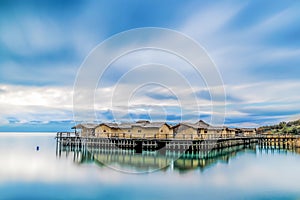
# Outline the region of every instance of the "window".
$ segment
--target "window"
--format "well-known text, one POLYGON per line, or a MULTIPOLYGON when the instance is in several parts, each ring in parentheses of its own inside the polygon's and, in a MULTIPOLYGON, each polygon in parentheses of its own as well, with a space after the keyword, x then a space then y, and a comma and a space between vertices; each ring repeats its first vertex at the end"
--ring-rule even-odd
POLYGON ((141 133, 141 130, 138 130, 138 133, 141 133))
POLYGON ((105 132, 106 132, 106 130, 102 131, 105 132))
POLYGON ((131 132, 131 130, 128 130, 128 132, 131 132))
POLYGON ((163 132, 163 130, 160 130, 160 132, 163 132))
POLYGON ((207 130, 205 130, 204 133, 207 133, 207 130))

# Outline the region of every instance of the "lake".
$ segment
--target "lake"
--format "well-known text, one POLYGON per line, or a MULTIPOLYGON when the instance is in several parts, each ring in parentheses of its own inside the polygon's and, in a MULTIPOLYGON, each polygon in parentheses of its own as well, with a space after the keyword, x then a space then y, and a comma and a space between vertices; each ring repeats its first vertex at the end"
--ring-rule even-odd
POLYGON ((164 152, 168 156, 153 152, 145 152, 138 154, 128 150, 111 151, 107 150, 90 149, 83 152, 76 149, 58 149, 55 138, 55 133, 0 133, 0 199, 293 199, 300 199, 300 150, 285 149, 263 148, 253 145, 246 148, 238 147, 210 152, 206 154, 188 154, 180 155, 173 152, 164 152), (36 146, 40 146, 37 152, 36 146))

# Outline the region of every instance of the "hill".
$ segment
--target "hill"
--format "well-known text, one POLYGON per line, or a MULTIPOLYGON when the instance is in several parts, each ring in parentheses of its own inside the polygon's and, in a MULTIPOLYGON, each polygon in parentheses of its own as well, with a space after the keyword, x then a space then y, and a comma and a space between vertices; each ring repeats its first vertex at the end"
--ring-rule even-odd
POLYGON ((299 120, 287 122, 280 122, 280 123, 276 125, 264 126, 258 128, 257 132, 260 133, 278 134, 300 134, 300 118, 299 120))

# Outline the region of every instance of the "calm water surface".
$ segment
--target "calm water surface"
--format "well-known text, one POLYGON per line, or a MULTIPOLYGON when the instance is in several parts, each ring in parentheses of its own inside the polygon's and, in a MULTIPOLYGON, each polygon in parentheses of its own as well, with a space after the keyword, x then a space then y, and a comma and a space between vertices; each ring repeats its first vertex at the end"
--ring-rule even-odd
POLYGON ((192 155, 187 155, 171 162, 171 165, 153 173, 135 174, 123 173, 112 168, 126 166, 139 170, 146 166, 151 167, 163 166, 171 160, 163 156, 150 153, 142 156, 131 152, 114 153, 103 151, 96 151, 83 153, 76 151, 57 151, 55 133, 0 133, 0 199, 156 199, 280 199, 300 199, 300 155, 297 151, 272 149, 262 149, 258 147, 253 147, 245 149, 239 148, 218 152, 213 152, 204 158, 198 158, 192 155), (41 147, 39 151, 35 151, 37 146, 41 147))

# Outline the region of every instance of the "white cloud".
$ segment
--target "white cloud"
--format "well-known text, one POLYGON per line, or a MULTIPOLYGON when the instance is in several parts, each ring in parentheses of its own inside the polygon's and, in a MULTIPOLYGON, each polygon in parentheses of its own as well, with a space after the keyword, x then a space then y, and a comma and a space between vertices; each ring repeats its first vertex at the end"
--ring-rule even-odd
POLYGON ((72 119, 72 115, 69 113, 72 109, 72 87, 54 87, 46 86, 42 87, 32 86, 27 86, 5 85, 1 84, 0 87, 3 91, 0 96, 1 117, 5 119, 12 118, 18 119, 22 123, 39 120, 43 121, 62 120, 68 120, 72 119))
MULTIPOLYGON (((262 82, 265 78, 264 74, 272 74, 272 70, 268 73, 260 72, 258 67, 271 67, 270 63, 282 62, 284 58, 287 61, 294 60, 298 60, 299 53, 299 49, 293 46, 289 41, 285 42, 284 36, 276 36, 277 32, 281 33, 285 29, 289 30, 296 24, 299 18, 296 6, 289 7, 273 13, 266 17, 262 17, 257 23, 250 24, 242 29, 232 28, 230 23, 232 19, 242 21, 242 19, 237 19, 239 13, 244 7, 247 8, 247 3, 242 3, 234 5, 227 3, 224 5, 215 5, 208 7, 204 7, 208 12, 200 10, 195 14, 190 16, 187 20, 183 22, 179 30, 190 35, 203 45, 207 49, 209 54, 219 68, 225 84, 246 84, 255 81, 262 82), (277 41, 267 41, 271 38, 275 39, 278 37, 277 41), (285 44, 271 44, 276 42, 285 44)), ((272 77, 266 77, 271 81, 272 77)))
POLYGON ((209 38, 212 39, 211 36, 230 20, 233 17, 237 14, 244 5, 245 3, 238 2, 240 3, 235 2, 235 4, 227 4, 229 3, 224 4, 220 3, 201 9, 195 14, 191 15, 191 16, 183 25, 180 29, 181 30, 185 33, 193 37, 205 42, 205 39, 209 38))
POLYGON ((290 80, 281 80, 275 81, 271 81, 257 82, 249 84, 239 85, 227 85, 226 88, 227 93, 232 94, 239 97, 245 101, 241 103, 245 103, 272 103, 284 103, 287 105, 294 106, 290 103, 297 103, 300 99, 300 92, 296 89, 300 87, 300 81, 290 80))
MULTIPOLYGON (((72 105, 73 92, 71 87, 48 87, 5 85, 1 84, 0 88, 2 92, 0 94, 1 120, 1 124, 8 124, 7 118, 16 118, 22 123, 27 123, 31 121, 40 121, 44 122, 60 120, 72 120, 73 104, 72 105)), ((111 104, 111 93, 114 90, 110 87, 96 89, 95 98, 95 108, 98 113, 104 113, 110 110, 118 113, 118 116, 125 117, 128 112, 138 114, 150 114, 157 117, 166 114, 161 111, 174 115, 180 115, 180 110, 190 117, 194 116, 195 121, 199 114, 204 115, 212 115, 211 104, 212 102, 208 99, 198 98, 197 103, 201 108, 197 112, 197 106, 193 102, 190 89, 186 91, 184 87, 180 87, 176 92, 177 97, 184 96, 187 98, 179 100, 171 98, 162 99, 159 95, 172 96, 169 90, 158 85, 152 85, 139 90, 131 96, 130 94, 120 93, 121 97, 128 94, 131 98, 115 102, 118 104, 111 104), (157 99, 154 95, 158 95, 157 99)), ((262 120, 266 117, 276 120, 284 118, 288 119, 292 116, 264 116, 264 112, 274 112, 279 113, 284 111, 291 112, 299 110, 300 95, 297 92, 300 86, 300 82, 290 81, 278 81, 274 82, 263 82, 241 85, 225 85, 227 95, 238 97, 239 101, 232 101, 229 99, 226 104, 226 118, 246 119, 257 111, 263 116, 254 118, 262 120), (276 84, 276 90, 273 89, 276 84)), ((130 88, 125 84, 120 84, 119 88, 130 88)), ((81 112, 86 114, 86 108, 84 103, 81 112)), ((82 93, 81 100, 85 102, 86 96, 82 93)), ((215 106, 220 106, 216 101, 215 106)), ((197 88, 202 90, 207 88, 197 88)), ((216 111, 216 114, 221 114, 216 111)))

